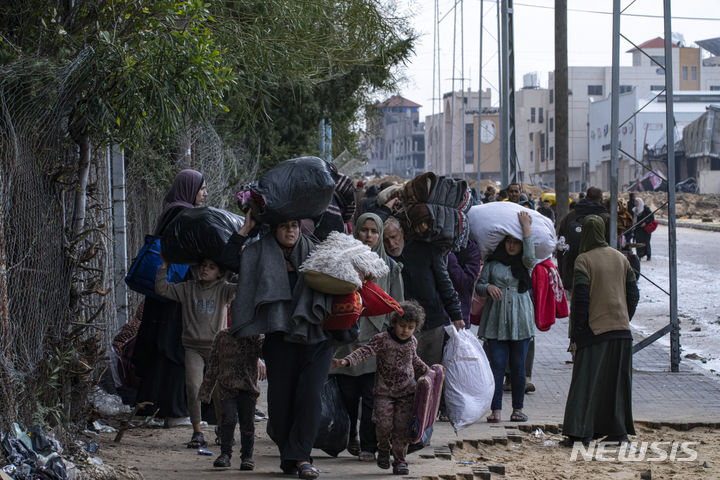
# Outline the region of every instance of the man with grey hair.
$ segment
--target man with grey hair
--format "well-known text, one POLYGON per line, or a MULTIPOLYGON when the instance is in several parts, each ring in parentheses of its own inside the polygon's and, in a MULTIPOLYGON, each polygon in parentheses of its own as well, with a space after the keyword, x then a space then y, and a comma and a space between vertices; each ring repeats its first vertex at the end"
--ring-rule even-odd
POLYGON ((430 243, 416 240, 405 245, 402 226, 395 217, 389 217, 384 223, 383 237, 386 253, 394 260, 403 264, 402 273, 406 300, 415 299, 425 309, 426 319, 423 329, 415 334, 418 341, 417 353, 427 365, 442 363, 444 337, 444 327, 446 323, 445 311, 457 329, 464 328, 460 300, 449 276, 447 258, 448 253, 430 243))

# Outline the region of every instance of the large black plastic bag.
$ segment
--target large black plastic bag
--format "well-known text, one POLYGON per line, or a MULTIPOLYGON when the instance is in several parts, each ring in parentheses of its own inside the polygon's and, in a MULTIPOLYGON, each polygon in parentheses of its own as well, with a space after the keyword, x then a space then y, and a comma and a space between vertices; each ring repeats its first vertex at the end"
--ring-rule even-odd
POLYGON ((163 258, 169 263, 182 264, 196 264, 207 258, 211 259, 219 264, 223 250, 231 235, 239 230, 244 222, 244 218, 231 212, 210 207, 185 208, 176 216, 166 229, 161 242, 163 258))
POLYGON ((327 163, 318 157, 299 157, 282 162, 260 177, 256 183, 250 187, 253 193, 253 215, 262 223, 277 223, 293 219, 314 218, 320 215, 326 210, 332 199, 335 188, 335 182, 327 163), (258 201, 258 195, 262 200, 258 201))
POLYGON ((350 421, 348 413, 343 403, 338 383, 334 375, 330 375, 322 390, 321 403, 322 410, 320 423, 314 445, 314 447, 322 450, 329 455, 335 457, 347 447, 349 437, 350 425, 350 421))

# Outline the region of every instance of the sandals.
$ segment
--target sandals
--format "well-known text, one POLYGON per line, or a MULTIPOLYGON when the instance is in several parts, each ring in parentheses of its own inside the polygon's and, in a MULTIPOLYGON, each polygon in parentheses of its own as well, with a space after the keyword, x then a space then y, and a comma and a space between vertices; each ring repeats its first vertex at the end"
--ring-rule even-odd
POLYGON ((375 455, 373 452, 367 451, 361 451, 358 456, 359 461, 366 462, 370 462, 375 460, 375 455))
POLYGON ((360 454, 361 450, 359 439, 356 436, 349 441, 347 446, 347 450, 350 454, 354 456, 358 456, 360 454))
POLYGON ((310 463, 304 463, 296 467, 298 468, 298 478, 302 480, 312 480, 318 478, 320 475, 320 471, 316 468, 310 463))
POLYGON ((393 474, 396 475, 408 475, 409 471, 408 466, 406 462, 398 462, 393 465, 393 474))
POLYGON ((190 442, 187 443, 187 448, 204 448, 209 444, 205 441, 204 436, 202 432, 194 432, 191 438, 190 442))
POLYGON ((379 468, 384 469, 390 469, 390 450, 379 450, 378 453, 376 462, 379 468))
POLYGON ((515 411, 511 414, 510 421, 513 422, 527 422, 529 417, 520 411, 515 411))
POLYGON ((491 415, 486 418, 487 423, 500 423, 501 421, 501 414, 499 410, 497 414, 493 412, 491 415))

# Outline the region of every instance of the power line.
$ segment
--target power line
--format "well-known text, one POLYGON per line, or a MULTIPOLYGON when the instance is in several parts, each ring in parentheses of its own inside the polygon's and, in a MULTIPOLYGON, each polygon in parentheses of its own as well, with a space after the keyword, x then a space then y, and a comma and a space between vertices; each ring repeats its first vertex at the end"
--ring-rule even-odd
MULTIPOLYGON (((688 20, 711 21, 720 21, 720 17, 701 17, 679 16, 673 16, 671 20, 688 20)), ((568 8, 567 11, 569 12, 586 13, 608 15, 613 15, 613 12, 593 10, 568 8)), ((628 17, 654 18, 663 19, 663 15, 642 14, 628 13, 624 13, 621 15, 628 17)), ((544 9, 554 10, 554 6, 552 6, 518 3, 514 3, 514 6, 521 6, 544 9)), ((484 1, 492 1, 490 0, 481 0, 484 1)))

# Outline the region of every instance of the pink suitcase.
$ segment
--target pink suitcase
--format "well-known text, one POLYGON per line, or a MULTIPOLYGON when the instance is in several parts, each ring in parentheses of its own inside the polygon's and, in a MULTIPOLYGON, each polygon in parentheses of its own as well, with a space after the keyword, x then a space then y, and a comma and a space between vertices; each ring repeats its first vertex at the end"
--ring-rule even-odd
POLYGON ((415 393, 413 410, 414 414, 410 429, 410 443, 417 443, 422 439, 423 433, 427 429, 432 426, 438 413, 445 373, 443 365, 435 364, 430 367, 429 371, 418 379, 415 393))

